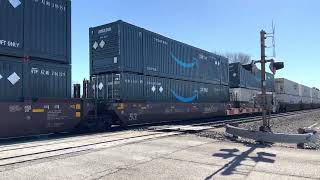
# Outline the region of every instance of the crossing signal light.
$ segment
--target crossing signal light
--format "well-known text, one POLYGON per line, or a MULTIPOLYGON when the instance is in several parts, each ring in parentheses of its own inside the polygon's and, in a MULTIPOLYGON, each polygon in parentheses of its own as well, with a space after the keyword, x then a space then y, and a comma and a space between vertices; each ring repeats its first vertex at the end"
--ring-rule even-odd
POLYGON ((269 67, 270 67, 271 72, 274 74, 276 73, 276 71, 284 68, 284 63, 282 62, 274 62, 274 60, 272 60, 269 67))

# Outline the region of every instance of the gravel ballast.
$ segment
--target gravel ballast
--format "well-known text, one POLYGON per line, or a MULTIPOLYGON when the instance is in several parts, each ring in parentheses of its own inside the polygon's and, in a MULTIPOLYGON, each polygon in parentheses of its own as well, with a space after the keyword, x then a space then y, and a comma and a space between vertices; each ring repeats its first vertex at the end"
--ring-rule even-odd
MULTIPOLYGON (((320 136, 319 138, 320 130, 320 109, 318 110, 314 110, 307 113, 298 114, 294 115, 280 117, 272 118, 270 121, 272 132, 276 133, 280 133, 297 134, 299 128, 304 128, 311 127, 318 132, 317 135, 317 142, 315 143, 306 144, 305 148, 311 149, 315 149, 320 150, 320 136)), ((224 132, 224 128, 219 128, 221 129, 216 129, 199 133, 197 135, 204 137, 212 138, 226 141, 230 141, 230 139, 226 137, 224 132)), ((261 125, 262 125, 262 121, 253 122, 240 124, 239 123, 239 127, 244 128, 251 130, 258 130, 261 125)), ((286 144, 276 143, 272 146, 281 146, 291 148, 296 148, 296 144, 286 144)), ((252 140, 239 138, 237 142, 257 143, 252 140)))

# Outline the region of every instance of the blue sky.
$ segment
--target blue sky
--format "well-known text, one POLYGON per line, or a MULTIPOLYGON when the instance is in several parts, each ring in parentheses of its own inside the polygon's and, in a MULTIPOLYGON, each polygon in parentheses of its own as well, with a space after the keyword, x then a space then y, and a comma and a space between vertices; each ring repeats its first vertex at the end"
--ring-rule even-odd
MULTIPOLYGON (((260 29, 271 30, 271 23, 274 19, 276 26, 276 42, 277 58, 285 63, 285 68, 276 74, 277 77, 284 77, 309 86, 320 87, 320 58, 318 54, 320 51, 320 1, 316 0, 301 1, 295 0, 273 0, 265 1, 243 0, 96 0, 86 1, 74 0, 72 3, 72 44, 73 66, 73 81, 81 82, 85 77, 89 77, 89 45, 88 28, 104 24, 121 19, 144 28, 186 43, 209 51, 222 53, 231 52, 242 52, 251 55, 253 59, 259 59, 260 55, 259 38, 260 29)), ((273 54, 269 49, 269 55, 273 54)))

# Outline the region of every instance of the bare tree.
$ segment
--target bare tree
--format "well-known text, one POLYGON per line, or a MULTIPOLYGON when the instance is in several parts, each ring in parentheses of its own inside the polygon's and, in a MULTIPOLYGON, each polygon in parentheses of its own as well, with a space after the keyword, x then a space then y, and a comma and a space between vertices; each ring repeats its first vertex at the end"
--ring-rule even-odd
POLYGON ((230 63, 240 62, 242 64, 246 64, 250 62, 251 60, 251 56, 247 54, 243 53, 225 53, 224 56, 228 58, 230 63))

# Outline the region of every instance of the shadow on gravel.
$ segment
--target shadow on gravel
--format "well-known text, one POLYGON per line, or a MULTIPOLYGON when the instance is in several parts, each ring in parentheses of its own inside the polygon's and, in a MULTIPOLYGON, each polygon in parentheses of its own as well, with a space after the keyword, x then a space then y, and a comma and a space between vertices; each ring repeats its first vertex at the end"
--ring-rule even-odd
POLYGON ((232 160, 206 178, 204 179, 207 180, 212 179, 215 175, 220 173, 220 175, 225 176, 231 175, 234 174, 238 174, 244 176, 248 176, 250 172, 250 169, 253 169, 256 164, 260 162, 269 163, 273 163, 276 161, 272 158, 276 157, 276 154, 269 153, 263 152, 258 152, 252 155, 249 155, 258 149, 264 148, 269 146, 258 145, 246 144, 246 146, 250 148, 242 153, 239 149, 233 148, 235 149, 223 149, 219 150, 222 152, 213 154, 212 156, 217 157, 224 159, 232 159, 232 160), (246 165, 241 163, 244 161, 253 161, 255 165, 246 165), (240 166, 244 166, 247 168, 239 170, 237 170, 240 166))

